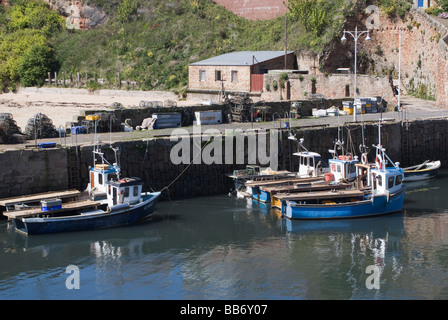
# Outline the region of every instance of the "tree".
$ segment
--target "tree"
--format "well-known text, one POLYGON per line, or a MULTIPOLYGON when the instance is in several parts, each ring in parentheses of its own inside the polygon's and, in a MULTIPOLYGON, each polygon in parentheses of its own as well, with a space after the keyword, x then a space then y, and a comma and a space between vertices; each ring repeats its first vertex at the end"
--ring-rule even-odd
POLYGON ((9 11, 9 27, 13 30, 28 29, 26 28, 41 30, 47 34, 50 34, 55 31, 61 30, 64 24, 64 19, 58 15, 58 13, 50 9, 48 4, 40 0, 26 0, 28 1, 19 0, 13 5, 9 11))
POLYGON ((53 50, 49 46, 45 45, 34 45, 23 55, 18 68, 18 74, 20 78, 21 84, 24 86, 41 86, 44 84, 44 80, 49 72, 56 70, 58 66, 58 64, 54 56, 53 50))

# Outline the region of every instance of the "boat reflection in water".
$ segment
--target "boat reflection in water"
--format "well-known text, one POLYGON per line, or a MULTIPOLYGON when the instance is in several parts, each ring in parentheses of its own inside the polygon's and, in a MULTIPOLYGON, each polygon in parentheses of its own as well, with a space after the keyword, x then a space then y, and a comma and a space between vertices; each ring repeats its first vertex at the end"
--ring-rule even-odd
POLYGON ((344 220, 296 220, 280 217, 266 204, 223 195, 201 198, 162 202, 149 222, 126 227, 100 230, 93 232, 61 233, 28 237, 0 225, 0 244, 1 248, 0 269, 0 299, 181 299, 255 299, 448 299, 446 271, 448 267, 448 221, 447 176, 442 171, 437 179, 414 185, 409 184, 402 214, 344 220), (81 290, 66 290, 64 283, 69 275, 65 272, 68 265, 78 265, 81 276, 81 290), (369 289, 370 277, 377 274, 380 288, 369 289))

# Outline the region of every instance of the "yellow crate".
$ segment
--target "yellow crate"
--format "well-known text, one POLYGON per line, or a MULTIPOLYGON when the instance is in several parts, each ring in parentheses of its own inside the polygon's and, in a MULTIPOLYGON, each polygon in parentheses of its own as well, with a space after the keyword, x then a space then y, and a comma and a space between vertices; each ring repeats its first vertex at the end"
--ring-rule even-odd
POLYGON ((344 111, 348 113, 350 115, 354 114, 353 113, 353 108, 345 108, 344 106, 343 111, 344 111))
POLYGON ((88 115, 84 118, 87 120, 92 120, 90 121, 99 120, 100 118, 100 116, 98 115, 88 115))

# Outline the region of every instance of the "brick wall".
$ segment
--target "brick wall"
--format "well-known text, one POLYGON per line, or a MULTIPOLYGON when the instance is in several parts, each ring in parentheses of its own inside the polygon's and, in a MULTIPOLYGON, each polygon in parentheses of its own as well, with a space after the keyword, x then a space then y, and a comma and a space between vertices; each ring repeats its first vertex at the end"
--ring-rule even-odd
MULTIPOLYGON (((365 41, 364 36, 358 42, 358 52, 364 52, 370 61, 370 65, 365 72, 369 73, 373 76, 386 76, 390 74, 397 84, 398 82, 399 56, 399 35, 400 29, 402 34, 401 49, 401 82, 402 94, 406 94, 411 91, 423 93, 436 99, 438 106, 448 107, 448 88, 447 84, 448 60, 448 47, 445 36, 448 32, 448 28, 440 22, 424 13, 422 9, 412 8, 404 20, 398 18, 391 20, 381 14, 379 18, 379 28, 370 32, 371 41, 365 41)), ((353 70, 354 43, 352 38, 348 36, 346 44, 335 42, 335 46, 331 52, 327 52, 325 59, 319 60, 319 64, 323 65, 323 72, 333 72, 340 67, 349 67, 353 70)), ((360 30, 366 30, 365 24, 367 15, 361 16, 348 20, 344 30, 354 30, 356 25, 360 30)), ((358 71, 360 71, 360 63, 358 59, 358 71)))
POLYGON ((447 47, 441 36, 446 33, 446 28, 425 14, 422 10, 412 9, 406 21, 399 19, 392 21, 381 16, 380 25, 380 29, 374 31, 371 35, 372 41, 365 44, 366 50, 375 61, 375 73, 383 73, 383 70, 394 70, 391 76, 398 81, 399 57, 399 34, 401 30, 401 75, 402 93, 406 93, 410 91, 425 92, 427 96, 435 97, 439 105, 446 105, 445 75, 448 64, 447 55, 447 47), (381 55, 377 54, 382 51, 381 55))
POLYGON ((213 1, 223 6, 230 11, 238 15, 250 20, 263 20, 272 19, 280 15, 285 14, 288 10, 284 4, 284 0, 215 0, 213 1))

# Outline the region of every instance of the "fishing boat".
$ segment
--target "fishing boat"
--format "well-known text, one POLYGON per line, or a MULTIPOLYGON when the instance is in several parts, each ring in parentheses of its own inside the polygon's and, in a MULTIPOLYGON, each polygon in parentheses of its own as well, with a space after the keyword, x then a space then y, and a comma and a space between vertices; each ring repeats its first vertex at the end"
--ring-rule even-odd
MULTIPOLYGON (((77 231, 83 231, 115 227, 132 224, 148 218, 153 214, 160 192, 142 192, 143 182, 139 177, 120 178, 121 171, 118 163, 117 148, 112 148, 115 154, 115 163, 111 165, 105 158, 99 147, 99 143, 97 141, 94 150, 94 166, 89 169, 89 184, 87 190, 88 197, 77 197, 72 201, 63 202, 60 194, 54 198, 45 197, 41 195, 29 196, 24 199, 36 201, 40 199, 40 207, 22 207, 17 210, 9 210, 2 214, 13 222, 16 230, 25 234, 40 234, 77 231), (98 155, 101 163, 96 163, 98 155)), ((19 196, 18 200, 10 200, 4 204, 23 203, 19 196)), ((79 192, 61 193, 68 196, 79 196, 79 192)))
POLYGON ((360 163, 356 164, 357 170, 358 188, 349 190, 327 190, 318 192, 306 193, 300 193, 295 196, 283 197, 280 204, 282 212, 285 216, 291 219, 328 219, 364 217, 387 214, 403 210, 402 209, 406 191, 406 187, 403 183, 404 174, 403 169, 399 167, 399 163, 394 163, 390 160, 381 144, 381 133, 380 128, 381 124, 379 122, 379 143, 375 146, 376 150, 376 159, 374 164, 368 163, 360 163), (360 181, 365 180, 365 184, 360 181), (388 166, 389 162, 392 166, 388 166))
POLYGON ((16 230, 25 234, 39 234, 76 231, 82 231, 108 228, 132 224, 147 218, 154 212, 156 202, 161 192, 148 192, 142 193, 142 181, 138 178, 119 178, 121 179, 107 181, 107 202, 99 201, 94 201, 89 199, 85 200, 62 203, 56 199, 49 201, 42 202, 41 207, 37 208, 4 212, 4 215, 13 221, 16 230))
POLYGON ((420 164, 402 169, 404 170, 404 182, 418 181, 435 178, 437 175, 441 165, 441 161, 430 161, 428 160, 420 164))
POLYGON ((296 174, 289 171, 284 170, 280 171, 275 171, 270 168, 262 168, 256 165, 247 165, 246 169, 234 170, 232 174, 227 176, 234 181, 234 186, 235 190, 241 189, 247 181, 273 181, 286 179, 296 177, 296 174))
POLYGON ((236 170, 230 175, 227 176, 232 179, 233 178, 235 191, 238 197, 239 196, 250 194, 250 190, 248 191, 245 185, 248 182, 257 182, 278 181, 283 184, 286 180, 293 180, 299 178, 306 178, 319 176, 323 173, 328 171, 328 165, 318 153, 308 151, 303 145, 304 139, 297 140, 296 136, 290 135, 287 139, 299 142, 298 143, 298 152, 293 153, 293 156, 299 157, 299 168, 297 172, 284 170, 276 171, 269 168, 264 168, 254 165, 250 165, 246 166, 246 169, 236 170))
POLYGON ((344 146, 344 142, 341 138, 341 134, 339 130, 338 138, 334 143, 334 148, 328 151, 334 157, 328 160, 328 165, 319 154, 314 152, 309 152, 303 145, 303 139, 300 140, 299 145, 305 150, 294 154, 299 157, 299 166, 298 175, 300 178, 274 182, 247 182, 246 185, 247 190, 251 190, 252 197, 259 201, 266 202, 270 202, 274 208, 278 205, 278 201, 273 203, 274 195, 279 194, 286 194, 287 196, 301 192, 308 192, 341 189, 349 189, 353 187, 353 183, 356 179, 356 171, 355 164, 359 162, 357 156, 353 156, 353 153, 347 151, 344 146), (323 162, 325 166, 320 166, 323 162))
MULTIPOLYGON (((238 197, 252 197, 260 201, 269 202, 271 197, 259 188, 263 186, 286 185, 292 186, 298 183, 307 183, 315 181, 324 181, 324 174, 328 172, 328 164, 319 153, 308 151, 303 145, 303 138, 298 141, 299 145, 299 151, 292 154, 299 158, 299 166, 297 172, 284 172, 280 171, 268 179, 259 179, 263 175, 253 176, 245 180, 241 186, 236 191, 238 197)), ((297 141, 297 139, 293 136, 289 136, 288 139, 297 141)))

